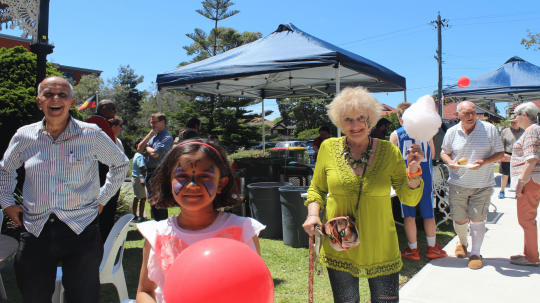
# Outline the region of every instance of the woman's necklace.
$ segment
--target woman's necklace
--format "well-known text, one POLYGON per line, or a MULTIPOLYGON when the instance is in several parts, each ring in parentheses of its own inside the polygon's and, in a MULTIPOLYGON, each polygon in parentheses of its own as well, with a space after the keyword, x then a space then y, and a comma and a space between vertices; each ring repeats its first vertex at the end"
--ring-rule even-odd
POLYGON ((372 140, 373 139, 369 138, 369 143, 367 149, 362 153, 362 157, 360 159, 356 160, 354 159, 352 155, 351 150, 348 144, 347 137, 345 140, 345 145, 343 150, 340 155, 344 155, 345 159, 350 166, 354 169, 356 169, 358 165, 362 166, 363 165, 367 165, 369 159, 373 153, 372 149, 371 151, 372 145, 372 140))

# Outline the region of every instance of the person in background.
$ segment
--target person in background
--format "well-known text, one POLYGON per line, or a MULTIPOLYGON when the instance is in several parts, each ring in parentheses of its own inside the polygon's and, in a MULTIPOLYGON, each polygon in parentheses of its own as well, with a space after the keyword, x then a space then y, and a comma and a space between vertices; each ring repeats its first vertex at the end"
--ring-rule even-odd
MULTIPOLYGON (((109 121, 110 119, 114 119, 116 112, 117 114, 116 105, 110 100, 104 99, 98 103, 96 114, 85 121, 86 122, 95 124, 108 135, 115 144, 117 144, 116 138, 109 121)), ((99 217, 99 226, 101 231, 102 239, 105 242, 114 225, 114 220, 117 208, 118 201, 120 193, 120 188, 110 199, 105 206, 99 217)), ((104 186, 109 171, 109 167, 100 162, 99 165, 99 173, 100 185, 104 186)))
MULTIPOLYGON (((144 214, 146 198, 145 182, 146 170, 146 165, 144 161, 144 157, 141 153, 137 152, 135 153, 132 163, 132 186, 134 195, 132 208, 133 212, 137 221, 141 222, 145 220, 144 214), (139 209, 139 214, 137 217, 137 209, 139 209)), ((133 146, 136 151, 138 146, 143 139, 139 138, 133 141, 133 146)))
POLYGON ((122 130, 123 126, 123 122, 122 118, 118 116, 114 116, 114 118, 108 120, 109 123, 113 132, 115 138, 115 142, 120 149, 121 151, 125 153, 125 150, 123 146, 122 142, 118 137, 120 134, 122 130))
POLYGON ((449 129, 445 134, 442 145, 441 158, 450 168, 449 189, 449 203, 454 223, 454 228, 459 240, 455 250, 455 256, 462 259, 467 257, 468 240, 467 235, 470 228, 472 244, 468 265, 469 269, 479 269, 483 267, 483 263, 480 251, 486 230, 485 222, 487 216, 493 188, 496 184, 494 177, 494 163, 503 157, 504 149, 496 127, 490 123, 477 120, 475 105, 469 101, 463 101, 457 105, 457 114, 461 122, 449 129), (464 157, 468 163, 475 166, 468 168, 464 168, 456 165, 464 157))
POLYGON ((217 144, 221 143, 219 141, 219 137, 216 135, 210 135, 209 138, 209 140, 215 142, 217 144))
POLYGON ((104 248, 99 227, 98 217, 104 206, 120 187, 128 168, 129 161, 104 132, 96 125, 82 122, 72 118, 68 112, 74 105, 73 89, 67 81, 59 77, 51 77, 43 80, 38 87, 37 107, 44 113, 44 120, 19 128, 12 138, 0 164, 0 206, 21 229, 19 245, 14 264, 16 283, 22 295, 22 302, 51 302, 55 287, 57 268, 60 261, 63 273, 62 281, 66 302, 98 303, 100 294, 100 266, 103 256, 104 248), (16 205, 13 194, 17 181, 17 170, 24 166, 25 174, 23 197, 23 205, 16 205), (98 160, 111 167, 104 186, 100 187, 98 180, 98 160))
POLYGON ((540 126, 535 124, 537 115, 539 111, 538 107, 531 102, 521 104, 515 108, 517 126, 524 129, 524 133, 516 142, 513 147, 513 153, 511 157, 511 188, 516 190, 517 204, 517 215, 518 221, 524 232, 524 240, 523 253, 511 257, 510 263, 517 265, 538 267, 540 263, 538 247, 537 210, 539 205, 540 197, 540 126))
MULTIPOLYGON (((167 119, 165 114, 161 113, 155 113, 151 115, 150 122, 152 129, 138 146, 137 151, 142 154, 146 151, 145 162, 147 168, 146 181, 145 183, 147 188, 149 201, 152 197, 151 184, 154 173, 163 160, 168 151, 170 150, 173 144, 173 138, 166 128, 167 119)), ((168 218, 168 209, 157 209, 154 204, 151 206, 153 217, 156 221, 165 220, 168 218)))
POLYGON ((199 119, 195 118, 191 118, 186 124, 186 128, 180 131, 179 136, 175 139, 174 143, 177 143, 183 140, 185 140, 198 137, 201 127, 201 122, 199 119))
MULTIPOLYGON (((434 207, 435 203, 433 195, 432 179, 433 173, 432 159, 435 155, 435 151, 433 139, 428 142, 422 142, 416 141, 416 144, 420 146, 425 155, 420 165, 424 182, 424 187, 422 197, 418 205, 421 217, 423 218, 427 241, 427 248, 426 257, 432 259, 446 257, 446 252, 440 248, 436 242, 436 224, 434 216, 434 207)), ((420 261, 419 250, 417 240, 416 213, 416 208, 401 204, 402 214, 406 235, 408 242, 408 247, 400 252, 402 257, 416 261, 420 261)), ((399 147, 405 160, 408 152, 407 151, 413 143, 403 126, 390 134, 390 142, 399 147)), ((397 114, 400 124, 403 125, 402 115, 412 104, 408 102, 402 102, 397 107, 397 114)))
POLYGON ((505 154, 502 159, 499 160, 499 171, 502 175, 501 180, 501 188, 499 193, 498 198, 505 198, 505 194, 504 191, 508 182, 510 174, 510 161, 513 150, 513 146, 518 139, 520 138, 524 131, 517 124, 516 117, 515 113, 510 116, 511 127, 503 129, 501 133, 501 138, 504 148, 505 154))
POLYGON ((315 138, 313 141, 313 150, 315 151, 314 158, 316 162, 317 158, 318 152, 323 141, 329 138, 330 136, 330 128, 327 126, 323 126, 319 128, 319 137, 315 138))
POLYGON ((370 135, 370 137, 379 139, 386 140, 386 135, 390 129, 391 123, 390 121, 385 118, 381 118, 377 123, 375 127, 371 132, 369 135, 370 135))

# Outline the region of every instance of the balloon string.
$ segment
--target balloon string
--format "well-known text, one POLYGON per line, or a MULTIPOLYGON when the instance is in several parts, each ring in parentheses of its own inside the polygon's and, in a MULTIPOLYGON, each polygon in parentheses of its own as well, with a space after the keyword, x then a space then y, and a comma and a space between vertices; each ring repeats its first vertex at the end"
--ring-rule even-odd
POLYGON ((313 303, 313 255, 314 235, 309 236, 309 297, 308 301, 309 303, 313 303))

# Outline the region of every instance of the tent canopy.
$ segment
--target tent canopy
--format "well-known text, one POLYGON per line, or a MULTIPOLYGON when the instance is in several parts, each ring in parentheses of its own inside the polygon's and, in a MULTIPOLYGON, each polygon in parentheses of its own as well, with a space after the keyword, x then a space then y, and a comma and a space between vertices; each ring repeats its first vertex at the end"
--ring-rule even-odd
POLYGON ((514 56, 501 66, 491 71, 474 78, 470 78, 470 85, 464 88, 460 88, 456 85, 450 86, 442 90, 444 97, 457 98, 474 102, 522 102, 540 100, 540 67, 534 65, 516 56, 514 56))
POLYGON ((406 87, 405 78, 374 62, 305 33, 290 23, 280 25, 276 31, 264 38, 228 51, 219 55, 158 75, 157 79, 158 89, 179 89, 191 92, 243 98, 258 98, 269 99, 329 95, 336 92, 336 78, 340 79, 339 86, 364 86, 371 92, 387 92, 404 91, 406 87))

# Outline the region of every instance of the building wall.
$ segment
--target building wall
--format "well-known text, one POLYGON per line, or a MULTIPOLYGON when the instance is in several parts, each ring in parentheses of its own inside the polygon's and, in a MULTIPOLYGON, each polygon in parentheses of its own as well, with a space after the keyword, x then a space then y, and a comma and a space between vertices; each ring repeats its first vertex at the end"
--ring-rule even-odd
MULTIPOLYGON (((91 75, 93 74, 99 77, 102 71, 88 69, 68 66, 63 66, 58 64, 54 64, 55 68, 65 76, 72 79, 75 85, 79 83, 83 75, 91 75)), ((27 39, 8 35, 0 34, 0 48, 5 47, 8 49, 18 46, 23 46, 30 52, 30 47, 31 39, 27 39)))
POLYGON ((29 52, 30 50, 30 39, 26 39, 14 37, 12 38, 7 38, 6 35, 0 35, 0 48, 4 47, 8 49, 18 46, 22 46, 26 48, 29 52))
POLYGON ((61 67, 57 67, 57 70, 62 73, 65 77, 70 78, 73 80, 73 84, 76 85, 81 81, 82 76, 87 75, 91 75, 93 74, 99 77, 101 73, 94 73, 77 70, 61 67))

